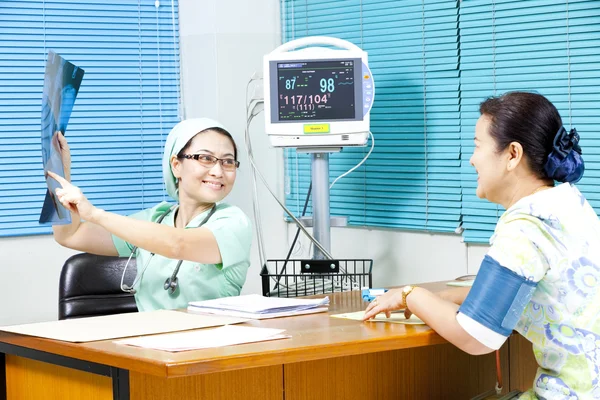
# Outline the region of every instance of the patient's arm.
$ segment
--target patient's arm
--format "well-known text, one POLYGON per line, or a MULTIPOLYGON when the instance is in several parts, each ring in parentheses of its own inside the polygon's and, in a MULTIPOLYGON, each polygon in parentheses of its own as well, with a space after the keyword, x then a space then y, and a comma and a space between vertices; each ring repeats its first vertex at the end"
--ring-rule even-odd
MULTIPOLYGON (((484 345, 464 330, 458 322, 456 317, 459 306, 451 301, 420 287, 415 287, 406 298, 406 305, 408 309, 444 338, 462 350, 473 355, 486 354, 494 350, 484 345)), ((402 289, 393 289, 378 297, 376 301, 371 302, 365 311, 364 320, 369 319, 380 313, 384 313, 389 317, 391 311, 400 309, 404 306, 403 301, 402 289)))
MULTIPOLYGON (((417 287, 410 294, 406 299, 408 308, 430 327, 447 340, 462 350, 472 355, 488 354, 494 350, 484 345, 464 330, 457 320, 456 315, 459 307, 452 301, 441 299, 437 296, 423 288, 417 287)), ((465 300, 459 298, 460 292, 457 290, 448 289, 455 295, 457 300, 465 300)), ((452 288, 455 289, 468 289, 470 288, 452 288)))
POLYGON ((439 292, 434 293, 443 299, 447 300, 457 305, 461 305, 467 296, 470 290, 470 287, 452 287, 454 288, 449 288, 439 292))

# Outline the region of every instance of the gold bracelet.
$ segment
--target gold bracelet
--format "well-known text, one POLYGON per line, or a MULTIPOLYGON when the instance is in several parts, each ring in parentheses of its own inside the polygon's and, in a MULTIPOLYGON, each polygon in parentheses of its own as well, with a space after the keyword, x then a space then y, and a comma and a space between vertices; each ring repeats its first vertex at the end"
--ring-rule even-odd
POLYGON ((408 286, 404 286, 402 290, 402 308, 407 308, 407 296, 417 287, 412 285, 406 285, 408 286))

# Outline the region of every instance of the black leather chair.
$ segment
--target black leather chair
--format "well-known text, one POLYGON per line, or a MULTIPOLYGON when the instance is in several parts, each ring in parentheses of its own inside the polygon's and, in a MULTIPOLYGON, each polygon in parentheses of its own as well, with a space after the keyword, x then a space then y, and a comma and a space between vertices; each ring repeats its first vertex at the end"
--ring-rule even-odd
MULTIPOLYGON (((100 256, 86 253, 82 253, 70 257, 63 266, 59 282, 59 320, 74 318, 105 315, 138 311, 133 295, 122 291, 120 287, 121 277, 127 261, 127 257, 118 257, 100 256)), ((132 258, 127 269, 124 283, 131 285, 136 275, 136 259, 132 258)))

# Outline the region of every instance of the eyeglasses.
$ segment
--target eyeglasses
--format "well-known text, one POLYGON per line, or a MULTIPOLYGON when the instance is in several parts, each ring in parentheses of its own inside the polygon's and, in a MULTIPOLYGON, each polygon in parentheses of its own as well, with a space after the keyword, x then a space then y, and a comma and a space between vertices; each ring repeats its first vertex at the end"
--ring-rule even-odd
POLYGON ((229 171, 233 171, 240 166, 240 162, 234 159, 230 158, 220 159, 214 156, 207 154, 183 154, 179 158, 193 159, 199 162, 203 166, 208 168, 212 168, 218 162, 220 163, 223 170, 229 171))

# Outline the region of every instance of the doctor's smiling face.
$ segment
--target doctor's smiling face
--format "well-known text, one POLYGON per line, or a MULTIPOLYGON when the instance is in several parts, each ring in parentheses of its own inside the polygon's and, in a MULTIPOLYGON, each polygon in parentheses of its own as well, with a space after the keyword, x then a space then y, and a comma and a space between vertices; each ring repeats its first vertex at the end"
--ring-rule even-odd
POLYGON ((492 118, 486 114, 482 114, 476 124, 474 142, 475 146, 473 154, 470 159, 470 163, 475 169, 477 173, 477 186, 476 193, 478 197, 496 203, 502 198, 503 188, 506 188, 509 183, 507 178, 507 166, 509 158, 505 151, 498 151, 497 144, 490 133, 490 129, 492 122, 492 118))
POLYGON ((215 203, 221 201, 231 192, 236 178, 237 170, 237 149, 233 140, 227 132, 223 130, 212 128, 195 135, 178 155, 172 157, 171 162, 172 171, 178 183, 180 202, 191 201, 197 203, 215 203))

